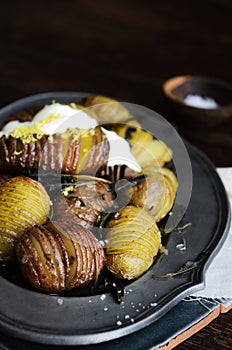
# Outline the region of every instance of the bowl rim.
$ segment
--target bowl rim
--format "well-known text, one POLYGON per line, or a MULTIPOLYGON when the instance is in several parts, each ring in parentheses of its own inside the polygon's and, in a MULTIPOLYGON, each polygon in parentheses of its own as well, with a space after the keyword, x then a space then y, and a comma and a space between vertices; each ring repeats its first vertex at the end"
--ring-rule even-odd
POLYGON ((163 92, 166 96, 166 97, 175 102, 188 108, 205 112, 210 113, 221 110, 227 110, 232 108, 232 100, 230 104, 223 105, 219 105, 216 107, 212 109, 208 108, 203 108, 189 105, 183 102, 183 100, 177 97, 172 91, 175 87, 182 85, 185 82, 191 79, 200 80, 198 81, 206 82, 210 84, 216 84, 223 87, 232 92, 232 84, 231 86, 228 82, 215 78, 209 77, 201 75, 179 75, 171 77, 164 82, 162 86, 163 90, 163 92))

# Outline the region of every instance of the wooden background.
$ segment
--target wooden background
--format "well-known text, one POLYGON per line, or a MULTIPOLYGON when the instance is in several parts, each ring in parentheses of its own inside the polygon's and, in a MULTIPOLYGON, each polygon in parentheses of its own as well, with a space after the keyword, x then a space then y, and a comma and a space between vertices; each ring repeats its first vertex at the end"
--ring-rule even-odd
MULTIPOLYGON (((159 112, 176 126, 182 136, 184 136, 207 154, 217 166, 232 166, 232 121, 215 129, 206 131, 183 127, 165 101, 162 91, 162 84, 169 77, 180 74, 195 74, 218 78, 232 83, 232 0, 143 0, 119 0, 115 1, 99 0, 94 1, 88 0, 49 0, 32 1, 24 0, 1 1, 0 10, 0 107, 18 98, 45 91, 86 91, 109 95, 124 101, 140 104, 159 112)), ((225 349, 232 349, 232 316, 231 312, 220 317, 209 326, 178 346, 178 350, 225 349)))

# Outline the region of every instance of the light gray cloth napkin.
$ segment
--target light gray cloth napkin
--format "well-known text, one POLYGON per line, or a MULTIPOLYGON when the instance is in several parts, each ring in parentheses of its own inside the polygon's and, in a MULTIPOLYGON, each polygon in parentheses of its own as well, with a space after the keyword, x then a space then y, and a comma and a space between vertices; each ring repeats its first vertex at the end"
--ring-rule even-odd
MULTIPOLYGON (((229 233, 222 247, 208 268, 206 273, 205 288, 193 294, 195 296, 210 298, 226 298, 231 299, 232 304, 232 226, 231 224, 229 233)), ((232 168, 218 168, 217 170, 220 177, 223 183, 228 194, 229 199, 231 208, 232 208, 232 168)))

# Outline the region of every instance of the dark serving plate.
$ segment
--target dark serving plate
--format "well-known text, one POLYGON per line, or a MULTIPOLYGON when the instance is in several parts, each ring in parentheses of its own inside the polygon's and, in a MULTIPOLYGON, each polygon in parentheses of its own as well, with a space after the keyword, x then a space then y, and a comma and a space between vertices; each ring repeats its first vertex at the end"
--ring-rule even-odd
MULTIPOLYGON (((78 295, 47 295, 30 290, 6 277, 0 276, 0 330, 6 334, 38 343, 60 345, 94 344, 122 337, 135 332, 151 324, 165 314, 185 297, 204 287, 204 276, 207 268, 225 240, 229 228, 230 212, 228 201, 223 185, 212 163, 201 153, 190 145, 186 144, 192 166, 193 186, 189 205, 180 225, 191 222, 192 224, 185 233, 187 248, 185 252, 176 248, 182 243, 183 237, 181 233, 174 232, 170 234, 167 246, 169 255, 164 255, 150 270, 138 279, 126 285, 125 290, 125 301, 121 304, 117 303, 111 293, 107 292, 92 294, 88 291, 78 295), (197 267, 175 277, 154 279, 152 275, 163 275, 177 270, 188 261, 199 261, 197 267)), ((10 114, 17 110, 37 104, 42 105, 50 102, 55 99, 59 102, 70 102, 87 95, 83 93, 48 93, 32 96, 15 102, 0 110, 0 117, 2 121, 10 114)))

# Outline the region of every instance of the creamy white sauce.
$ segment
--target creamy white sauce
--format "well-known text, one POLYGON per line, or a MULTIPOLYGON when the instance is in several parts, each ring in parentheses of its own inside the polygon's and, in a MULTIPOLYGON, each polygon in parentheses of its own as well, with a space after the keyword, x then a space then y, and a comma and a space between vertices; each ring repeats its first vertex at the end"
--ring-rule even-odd
POLYGON ((60 133, 64 132, 69 128, 74 128, 89 129, 96 128, 97 124, 96 120, 92 118, 86 113, 82 110, 78 110, 68 106, 57 103, 46 106, 41 110, 37 113, 33 119, 33 123, 48 119, 51 114, 59 116, 56 120, 54 120, 49 123, 44 125, 44 130, 46 134, 52 135, 56 133, 60 133))
POLYGON ((108 166, 122 165, 126 165, 132 169, 133 170, 137 171, 141 171, 141 168, 132 154, 130 150, 130 146, 126 140, 120 137, 114 132, 108 130, 102 127, 103 132, 105 133, 110 144, 110 149, 108 161, 108 166))
POLYGON ((5 135, 8 136, 17 128, 24 126, 33 128, 37 123, 41 123, 42 128, 41 132, 49 135, 53 135, 56 133, 60 133, 64 132, 69 128, 76 128, 89 129, 97 127, 97 122, 86 113, 84 111, 75 109, 69 106, 64 105, 57 103, 50 105, 46 105, 43 109, 38 112, 30 122, 26 122, 12 121, 8 123, 3 127, 1 135, 5 135), (49 118, 52 114, 53 117, 49 122, 49 118), (45 121, 44 125, 42 125, 42 121, 45 121))
POLYGON ((7 136, 15 129, 23 125, 26 126, 31 126, 31 122, 22 122, 16 121, 13 121, 9 122, 4 126, 2 130, 2 134, 3 134, 7 136))

